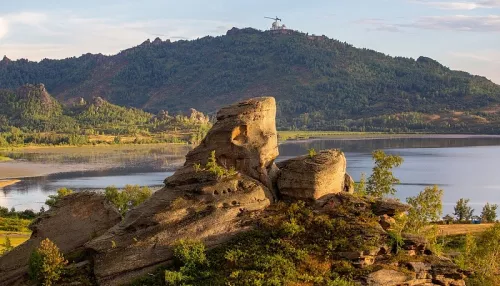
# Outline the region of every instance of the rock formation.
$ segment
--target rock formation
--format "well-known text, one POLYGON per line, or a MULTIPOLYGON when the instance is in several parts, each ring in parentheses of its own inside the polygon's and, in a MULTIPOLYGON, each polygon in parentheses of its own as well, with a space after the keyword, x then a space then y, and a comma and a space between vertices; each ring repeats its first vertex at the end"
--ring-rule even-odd
POLYGON ((278 154, 277 147, 277 135, 274 121, 276 110, 274 98, 257 98, 224 108, 217 115, 218 120, 200 145, 187 155, 185 165, 165 181, 165 188, 158 191, 148 200, 128 213, 124 220, 100 237, 88 243, 87 246, 96 252, 94 273, 101 285, 117 285, 170 262, 173 254, 172 245, 179 239, 186 238, 203 240, 207 246, 214 246, 228 240, 232 235, 248 228, 245 222, 252 212, 263 210, 273 202, 273 195, 268 187, 270 184, 269 173, 278 154), (219 177, 206 167, 212 151, 215 151, 217 164, 226 170, 232 167, 239 172, 219 177))
POLYGON ((276 106, 275 99, 271 97, 263 97, 248 100, 223 108, 216 114, 217 121, 210 130, 205 138, 198 147, 187 154, 185 166, 189 166, 198 163, 202 165, 206 164, 208 160, 208 155, 211 151, 215 151, 218 163, 227 168, 233 167, 238 171, 259 181, 270 187, 271 183, 270 176, 273 169, 274 161, 278 155, 277 133, 275 120, 276 114, 276 106))
POLYGON ((346 172, 346 159, 343 153, 339 150, 326 150, 312 156, 307 155, 280 162, 278 166, 280 170, 277 180, 277 185, 280 195, 286 198, 290 198, 296 200, 301 200, 314 201, 326 195, 339 193, 344 191, 353 192, 353 184, 352 179, 346 172))
POLYGON ((83 192, 66 196, 48 211, 44 213, 33 222, 30 226, 32 234, 29 240, 1 257, 0 262, 0 285, 10 285, 25 282, 28 266, 28 261, 32 252, 39 244, 43 239, 48 238, 56 244, 62 252, 66 255, 84 250, 84 244, 94 238, 102 234, 111 227, 116 224, 121 220, 120 214, 110 203, 106 201, 103 195, 89 192, 83 192))

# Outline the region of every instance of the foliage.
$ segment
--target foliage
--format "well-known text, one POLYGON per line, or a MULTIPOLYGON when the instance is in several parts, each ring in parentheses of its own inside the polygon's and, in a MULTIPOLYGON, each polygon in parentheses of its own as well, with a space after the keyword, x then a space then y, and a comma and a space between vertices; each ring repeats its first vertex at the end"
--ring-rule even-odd
POLYGON ((5 240, 3 244, 0 244, 0 247, 1 245, 3 249, 0 249, 0 255, 1 255, 9 251, 10 251, 14 248, 9 237, 7 236, 5 236, 5 240))
POLYGON ((39 247, 32 252, 29 261, 29 273, 30 279, 40 285, 50 286, 51 285, 56 285, 58 280, 61 278, 61 275, 67 262, 64 258, 59 249, 53 242, 48 239, 41 240, 41 242, 39 247))
POLYGON ((498 205, 496 204, 492 204, 486 203, 486 204, 483 208, 481 215, 481 217, 484 222, 491 223, 495 222, 497 217, 497 213, 498 205))
POLYGON ((11 208, 11 210, 5 207, 0 206, 0 218, 15 218, 24 219, 28 220, 33 219, 39 214, 30 209, 25 210, 21 211, 16 211, 15 208, 11 208))
POLYGON ((461 198, 456 204, 454 208, 454 214, 459 222, 468 221, 470 221, 473 215, 474 210, 468 205, 470 199, 467 199, 461 198))
POLYGON ((460 256, 458 257, 456 261, 461 267, 474 270, 474 275, 469 282, 468 285, 500 285, 500 277, 497 275, 500 268, 500 224, 496 223, 495 225, 477 236, 477 238, 469 234, 466 236, 466 240, 460 256))
POLYGON ((308 150, 308 154, 309 158, 312 158, 317 155, 317 153, 315 149, 313 148, 309 149, 308 150))
POLYGON ((198 281, 207 278, 209 274, 207 267, 209 266, 205 251, 205 246, 201 241, 185 240, 179 240, 174 247, 174 258, 175 262, 179 268, 179 271, 175 271, 165 270, 165 281, 167 285, 184 285, 187 283, 198 281))
MULTIPOLYGON (((217 162, 215 151, 214 149, 212 152, 211 150, 210 156, 204 170, 205 170, 217 176, 218 179, 221 179, 225 177, 229 177, 233 176, 237 174, 237 172, 233 166, 229 169, 225 168, 224 166, 220 166, 217 162)), ((195 170, 196 170, 198 166, 194 166, 195 170)))
POLYGON ((385 242, 386 237, 379 234, 367 238, 365 232, 368 227, 377 227, 379 218, 371 213, 360 213, 355 203, 345 205, 329 215, 316 213, 302 202, 292 204, 279 203, 269 207, 267 215, 260 218, 255 229, 238 235, 228 242, 208 251, 204 251, 203 245, 195 241, 181 241, 174 247, 175 261, 174 265, 158 272, 155 276, 168 280, 159 284, 157 278, 147 277, 132 284, 135 285, 193 285, 311 285, 353 286, 352 280, 363 276, 366 270, 354 269, 349 262, 339 259, 336 254, 342 251, 362 251, 372 249, 385 242), (353 217, 347 221, 345 216, 353 217))
POLYGON ((443 191, 436 186, 431 187, 427 187, 415 197, 408 197, 406 200, 408 204, 412 207, 408 212, 406 226, 406 231, 411 233, 420 234, 430 223, 438 220, 442 213, 442 203, 443 191))
POLYGON ((94 137, 106 139, 106 135, 110 135, 106 142, 117 144, 125 143, 122 136, 133 136, 137 138, 132 143, 163 142, 176 143, 189 141, 190 135, 204 136, 210 127, 210 123, 182 115, 161 117, 135 108, 128 108, 114 105, 100 98, 95 98, 92 102, 88 103, 84 100, 71 106, 63 106, 55 99, 40 85, 26 85, 14 90, 0 90, 0 147, 17 146, 28 144, 67 145, 80 145, 89 144, 97 141, 94 137))
POLYGON ((386 155, 384 151, 380 150, 377 150, 372 152, 372 157, 375 162, 375 166, 373 168, 372 173, 368 179, 367 190, 367 194, 373 196, 378 197, 382 197, 388 195, 393 195, 396 193, 396 189, 392 186, 401 182, 396 178, 395 178, 392 172, 392 168, 400 166, 403 162, 403 158, 397 155, 386 155))
POLYGON ((359 182, 355 184, 355 186, 354 190, 355 194, 362 196, 365 196, 367 193, 367 188, 366 183, 367 185, 366 177, 365 173, 362 173, 359 182))
POLYGON ((119 211, 123 215, 130 210, 130 209, 139 205, 142 203, 152 195, 152 191, 147 187, 141 187, 137 185, 134 186, 130 185, 126 185, 122 191, 118 190, 115 186, 108 186, 105 190, 105 195, 107 200, 114 204, 119 211))
POLYGON ((30 231, 28 227, 31 222, 31 220, 18 218, 17 217, 11 218, 4 218, 0 217, 0 231, 11 231, 22 232, 26 232, 30 231))
POLYGON ((48 198, 45 202, 46 205, 50 207, 54 207, 57 203, 59 201, 64 197, 73 193, 73 191, 69 189, 65 188, 61 188, 57 190, 57 194, 55 195, 49 195, 49 200, 48 198))
POLYGON ((216 106, 227 104, 259 92, 264 87, 271 90, 279 100, 278 121, 280 127, 290 129, 354 130, 395 131, 494 132, 495 124, 447 120, 428 121, 425 115, 446 112, 451 110, 464 111, 494 119, 496 115, 482 114, 482 110, 490 104, 498 104, 500 88, 486 78, 452 70, 429 58, 421 57, 417 59, 388 56, 370 49, 358 49, 347 43, 325 37, 315 37, 297 31, 286 35, 243 28, 218 37, 205 37, 191 41, 145 43, 112 56, 86 54, 76 58, 32 62, 22 59, 0 66, 0 81, 3 87, 15 88, 27 83, 44 82, 49 90, 56 90, 68 100, 73 100, 93 94, 104 94, 111 102, 126 106, 147 107, 157 112, 163 109, 177 111, 194 107, 206 112, 213 112, 216 106))

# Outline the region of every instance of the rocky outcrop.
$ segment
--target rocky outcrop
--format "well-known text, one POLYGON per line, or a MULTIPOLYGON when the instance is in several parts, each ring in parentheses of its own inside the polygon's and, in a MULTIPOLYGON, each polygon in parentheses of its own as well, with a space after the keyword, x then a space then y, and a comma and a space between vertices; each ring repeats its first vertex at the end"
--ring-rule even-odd
POLYGON ((157 267, 171 262, 173 253, 173 244, 180 239, 200 239, 209 247, 225 242, 235 234, 248 229, 247 220, 251 214, 264 209, 273 202, 273 196, 269 188, 271 184, 269 175, 277 154, 277 138, 274 120, 276 110, 274 98, 257 98, 224 108, 217 115, 218 120, 200 145, 187 155, 185 165, 172 176, 165 180, 165 188, 158 191, 148 200, 128 213, 123 221, 101 236, 88 243, 87 247, 96 252, 94 273, 101 285, 117 285, 128 281, 157 267), (220 175, 206 167, 210 153, 215 150, 217 166, 226 170, 226 174, 220 175), (239 172, 233 174, 227 171, 231 166, 239 172))
POLYGON ((27 267, 29 258, 32 252, 39 244, 43 239, 48 238, 56 244, 62 252, 66 255, 84 250, 84 244, 96 237, 102 234, 121 220, 120 214, 110 203, 106 201, 103 195, 87 192, 83 192, 67 196, 60 201, 48 211, 44 213, 34 221, 31 225, 32 234, 29 240, 3 256, 0 260, 0 285, 9 285, 24 280, 27 272, 27 267))
POLYGON ((275 99, 271 97, 262 97, 247 100, 221 109, 217 114, 217 121, 216 122, 200 145, 187 154, 185 166, 191 166, 194 164, 206 165, 211 151, 215 151, 216 156, 219 163, 226 168, 234 167, 238 171, 259 181, 270 188, 272 184, 269 175, 278 154, 277 134, 275 121, 276 113, 276 106, 275 99))
POLYGON ((189 116, 190 121, 199 124, 207 124, 210 120, 209 116, 204 115, 202 112, 198 111, 195 109, 191 108, 189 114, 188 118, 189 116))
POLYGON ((346 191, 353 192, 353 183, 352 179, 346 172, 346 159, 343 153, 339 150, 326 150, 312 156, 307 155, 290 159, 279 163, 278 166, 280 170, 277 180, 277 187, 281 196, 286 199, 314 201, 330 194, 334 194, 346 191))

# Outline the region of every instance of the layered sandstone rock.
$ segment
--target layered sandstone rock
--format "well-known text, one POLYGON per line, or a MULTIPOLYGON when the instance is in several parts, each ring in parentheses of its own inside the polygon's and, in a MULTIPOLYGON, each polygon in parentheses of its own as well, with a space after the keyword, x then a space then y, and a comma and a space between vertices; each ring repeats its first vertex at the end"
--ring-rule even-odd
POLYGON ((274 98, 256 98, 220 110, 217 116, 218 120, 200 145, 187 155, 185 165, 172 176, 165 180, 165 188, 158 191, 148 200, 128 213, 124 220, 106 233, 86 245, 96 252, 94 273, 101 285, 118 285, 150 271, 161 265, 168 264, 172 260, 173 244, 180 239, 197 239, 203 241, 209 247, 225 242, 235 234, 248 229, 247 220, 252 213, 264 209, 273 202, 273 195, 268 187, 272 185, 270 178, 275 171, 273 163, 278 154, 277 147, 277 137, 274 120, 276 109, 274 98), (206 166, 212 151, 215 151, 217 165, 226 170, 225 174, 219 177, 206 166), (227 172, 231 168, 238 170, 236 174, 227 172))
POLYGON ((339 150, 327 150, 319 152, 317 155, 311 156, 307 155, 290 159, 279 163, 278 166, 280 170, 277 180, 277 187, 281 196, 287 199, 302 200, 316 200, 326 195, 339 193, 344 191, 353 192, 353 183, 351 178, 346 173, 346 159, 343 153, 339 150))
POLYGON ((263 97, 259 98, 255 98, 222 108, 217 114, 217 121, 200 145, 186 155, 186 161, 185 166, 190 166, 196 164, 206 165, 211 151, 215 151, 218 163, 227 168, 233 167, 240 172, 253 178, 265 184, 266 186, 271 187, 271 183, 269 175, 270 171, 273 167, 274 161, 278 155, 277 133, 275 120, 276 114, 276 106, 275 99, 271 97, 263 97))
POLYGON ((120 214, 110 203, 106 201, 103 195, 87 192, 73 194, 65 197, 48 211, 44 213, 33 222, 31 226, 32 234, 29 240, 3 256, 0 260, 0 285, 10 285, 18 283, 26 278, 29 258, 33 250, 37 247, 43 239, 48 238, 56 244, 62 252, 66 255, 82 250, 85 243, 102 234, 121 220, 120 214))

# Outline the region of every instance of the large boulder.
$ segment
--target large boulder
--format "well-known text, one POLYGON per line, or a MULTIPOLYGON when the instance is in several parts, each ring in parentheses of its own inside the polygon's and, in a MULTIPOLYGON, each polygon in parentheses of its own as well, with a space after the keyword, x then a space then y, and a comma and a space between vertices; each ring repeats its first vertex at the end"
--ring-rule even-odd
POLYGON ((165 187, 153 194, 151 198, 127 214, 123 221, 101 236, 88 243, 87 247, 94 251, 94 272, 100 285, 121 285, 172 261, 174 244, 181 239, 195 239, 203 241, 209 248, 227 241, 235 234, 248 229, 248 220, 254 213, 264 209, 273 202, 272 185, 271 179, 276 171, 274 161, 278 154, 275 121, 276 106, 274 98, 255 98, 221 109, 217 115, 217 121, 199 146, 186 155, 186 164, 165 181, 165 187), (221 174, 207 167, 212 151, 215 151, 215 162, 218 168, 225 171, 221 174), (238 172, 228 172, 231 168, 238 172))
POLYGON ((47 238, 54 242, 65 255, 69 255, 83 250, 85 243, 102 234, 121 220, 120 213, 106 200, 104 196, 96 193, 88 192, 82 192, 66 196, 48 211, 39 216, 31 225, 32 234, 29 240, 17 247, 0 258, 0 285, 13 285, 17 283, 22 283, 26 278, 29 258, 33 250, 38 247, 40 243, 43 239, 47 238))
POLYGON ((203 167, 208 161, 211 151, 215 151, 217 161, 223 166, 229 169, 233 167, 241 173, 249 176, 260 181, 270 189, 272 185, 268 174, 273 167, 274 162, 278 155, 277 133, 275 120, 276 114, 276 105, 274 97, 262 97, 260 98, 255 98, 222 108, 217 114, 217 120, 216 122, 200 145, 187 154, 185 166, 191 166, 194 164, 201 164, 203 167))
POLYGON ((277 187, 280 195, 286 199, 313 201, 323 197, 327 195, 339 193, 346 191, 351 192, 353 189, 350 176, 346 176, 346 159, 343 153, 339 150, 324 150, 313 156, 306 155, 279 162, 278 166, 280 170, 277 180, 277 187))

